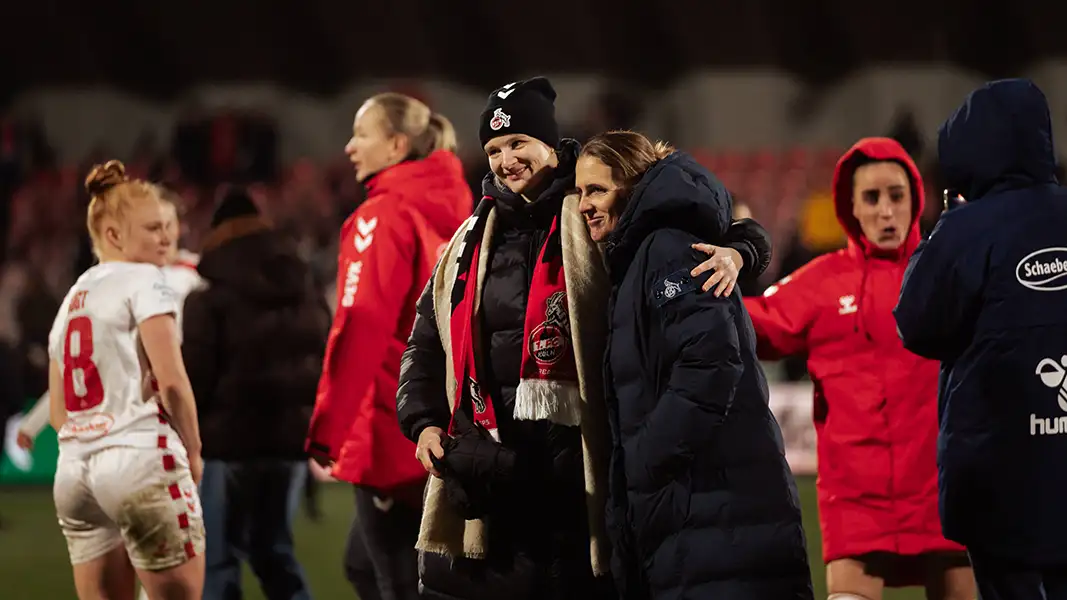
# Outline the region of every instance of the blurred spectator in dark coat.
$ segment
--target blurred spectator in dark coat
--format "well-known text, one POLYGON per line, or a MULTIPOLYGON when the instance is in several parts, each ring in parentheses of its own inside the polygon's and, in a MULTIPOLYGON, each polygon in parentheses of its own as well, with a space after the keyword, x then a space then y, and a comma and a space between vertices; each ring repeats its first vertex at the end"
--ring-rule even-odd
POLYGON ((214 213, 198 269, 207 286, 190 294, 185 302, 183 354, 197 400, 205 463, 201 494, 209 536, 204 599, 209 600, 240 598, 240 559, 246 559, 259 580, 267 598, 310 599, 303 572, 295 557, 291 525, 308 467, 302 445, 314 402, 330 316, 323 297, 314 284, 309 266, 298 257, 296 245, 283 234, 271 229, 245 190, 237 187, 223 197, 214 213))

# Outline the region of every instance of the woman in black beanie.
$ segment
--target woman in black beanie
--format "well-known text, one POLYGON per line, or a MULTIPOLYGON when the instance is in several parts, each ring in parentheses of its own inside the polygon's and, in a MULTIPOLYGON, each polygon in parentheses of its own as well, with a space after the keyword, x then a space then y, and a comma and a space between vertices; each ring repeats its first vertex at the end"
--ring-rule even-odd
MULTIPOLYGON (((598 248, 590 238, 573 194, 575 164, 580 148, 576 140, 560 138, 554 112, 555 91, 547 79, 538 77, 495 89, 481 117, 479 134, 491 168, 483 183, 483 200, 446 249, 417 306, 418 315, 402 362, 397 407, 403 433, 418 444, 417 456, 432 477, 427 491, 419 540, 423 597, 445 599, 591 599, 617 597, 609 577, 610 547, 603 526, 610 443, 603 397, 602 366, 609 287, 598 248)), ((728 286, 737 277, 736 263, 764 265, 755 246, 766 247, 765 231, 748 228, 748 240, 731 245, 742 257, 720 252, 712 260, 728 286)))

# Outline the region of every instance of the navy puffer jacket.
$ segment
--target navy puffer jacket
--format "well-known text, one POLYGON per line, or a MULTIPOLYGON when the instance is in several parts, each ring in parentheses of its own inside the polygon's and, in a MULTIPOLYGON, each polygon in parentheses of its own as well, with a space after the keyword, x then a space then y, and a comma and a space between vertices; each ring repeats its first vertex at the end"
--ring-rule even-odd
POLYGON ((947 184, 968 202, 943 214, 934 230, 911 257, 894 315, 905 347, 916 354, 941 361, 938 452, 940 513, 945 535, 973 552, 1027 565, 1055 569, 1067 567, 1067 513, 1062 509, 1067 492, 1067 329, 1067 190, 1058 184, 1049 105, 1042 91, 1028 79, 990 82, 971 93, 939 130, 939 160, 947 184))
POLYGON ((785 600, 813 598, 798 493, 784 456, 782 434, 769 408, 767 382, 756 358, 754 330, 739 293, 723 298, 699 291, 703 278, 691 279, 688 272, 703 259, 689 245, 704 240, 721 240, 730 225, 730 197, 720 181, 686 154, 678 151, 654 165, 635 188, 619 224, 608 240, 607 255, 613 286, 608 357, 609 407, 613 439, 609 525, 615 547, 613 570, 623 598, 728 598, 732 600, 785 600))

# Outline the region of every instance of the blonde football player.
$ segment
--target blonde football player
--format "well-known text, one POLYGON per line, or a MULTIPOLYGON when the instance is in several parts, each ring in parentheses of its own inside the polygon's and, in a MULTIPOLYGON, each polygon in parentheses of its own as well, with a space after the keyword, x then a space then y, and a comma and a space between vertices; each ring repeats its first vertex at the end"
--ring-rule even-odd
POLYGON ((92 199, 86 220, 99 263, 84 273, 67 294, 49 337, 49 390, 51 423, 58 433, 60 452, 54 488, 57 513, 68 547, 79 598, 133 598, 137 576, 153 600, 191 600, 202 595, 204 535, 197 486, 202 470, 195 403, 181 355, 176 318, 180 307, 161 270, 171 252, 165 210, 157 186, 127 178, 122 163, 115 161, 94 168, 85 182, 92 199))

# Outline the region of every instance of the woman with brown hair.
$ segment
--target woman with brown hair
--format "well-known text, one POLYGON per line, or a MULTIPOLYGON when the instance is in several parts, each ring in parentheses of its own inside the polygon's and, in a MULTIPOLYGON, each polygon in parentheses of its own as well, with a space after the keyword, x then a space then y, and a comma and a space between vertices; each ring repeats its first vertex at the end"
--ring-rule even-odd
POLYGON ((619 131, 597 135, 583 147, 576 166, 576 184, 581 197, 579 207, 593 239, 603 244, 611 285, 606 387, 612 447, 608 529, 615 547, 612 568, 623 599, 698 597, 763 600, 811 599, 812 594, 798 494, 785 457, 780 430, 769 408, 767 383, 755 353, 755 335, 739 294, 719 296, 700 292, 704 277, 690 275, 704 257, 693 247, 702 241, 722 241, 731 223, 731 197, 721 183, 687 154, 633 132, 619 131))
POLYGON ((337 276, 337 307, 329 337, 316 402, 307 441, 307 450, 323 464, 332 464, 332 476, 356 485, 356 518, 347 544, 345 571, 362 600, 418 598, 415 543, 420 523, 422 490, 428 476, 415 456, 415 445, 402 435, 396 416, 396 396, 401 358, 415 319, 415 303, 444 246, 472 209, 472 197, 455 153, 456 139, 451 123, 418 100, 404 95, 386 92, 368 99, 356 114, 351 138, 345 148, 357 178, 367 189, 367 198, 343 225, 337 276))
MULTIPOLYGON (((417 304, 418 314, 404 358, 396 407, 403 431, 418 447, 418 454, 430 478, 418 543, 423 597, 444 600, 588 600, 617 598, 609 574, 611 542, 605 534, 604 515, 610 447, 602 379, 609 288, 600 252, 576 207, 574 168, 581 147, 574 139, 561 138, 555 116, 556 90, 546 78, 536 77, 493 90, 480 117, 479 137, 491 171, 482 182, 483 200, 449 245, 417 304)), ((736 248, 754 274, 764 257, 755 250, 763 233, 750 230, 736 248)), ((732 285, 735 279, 722 276, 723 285, 732 285)))
POLYGON ((745 302, 755 329, 758 354, 766 361, 803 353, 813 384, 813 418, 817 441, 817 494, 828 592, 830 600, 882 600, 885 588, 923 585, 928 600, 966 600, 975 598, 975 580, 962 546, 944 538, 938 512, 937 434, 938 430, 938 364, 904 349, 892 316, 908 261, 920 243, 919 219, 925 204, 923 178, 911 157, 897 141, 887 138, 865 138, 856 142, 837 162, 831 189, 836 216, 849 241, 847 247, 818 257, 745 302))

